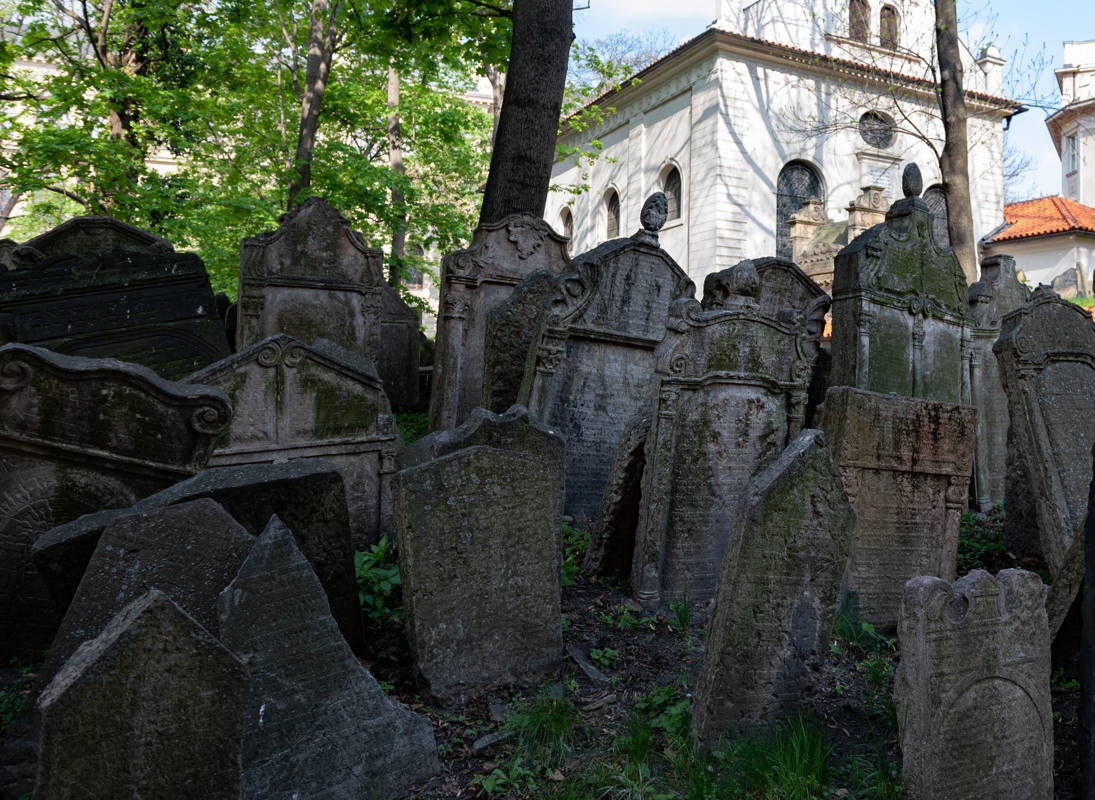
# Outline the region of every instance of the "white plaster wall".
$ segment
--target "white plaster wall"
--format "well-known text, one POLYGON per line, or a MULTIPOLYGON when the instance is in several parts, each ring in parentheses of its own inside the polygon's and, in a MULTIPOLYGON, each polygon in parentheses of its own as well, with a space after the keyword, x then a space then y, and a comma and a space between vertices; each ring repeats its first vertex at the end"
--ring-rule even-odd
POLYGON ((1054 278, 1071 268, 1078 266, 1090 278, 1095 265, 1095 235, 1082 235, 1070 234, 1032 239, 1000 242, 986 248, 986 254, 1008 254, 1016 258, 1016 269, 1024 272, 1026 283, 1033 288, 1041 283, 1050 284, 1054 278))

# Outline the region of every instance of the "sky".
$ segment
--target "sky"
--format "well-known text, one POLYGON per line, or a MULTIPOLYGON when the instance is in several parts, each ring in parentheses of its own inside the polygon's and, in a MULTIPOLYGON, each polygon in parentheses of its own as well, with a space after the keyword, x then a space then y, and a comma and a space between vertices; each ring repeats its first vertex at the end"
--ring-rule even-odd
MULTIPOLYGON (((958 0, 959 24, 968 31, 967 41, 993 41, 1006 59, 1020 65, 1018 83, 1025 87, 1036 86, 1033 95, 1041 100, 1056 103, 1059 97, 1053 70, 1061 66, 1064 40, 1095 40, 1095 15, 1089 0, 982 0, 978 2, 958 0)), ((664 31, 680 41, 684 41, 702 32, 717 16, 717 0, 575 0, 575 33, 579 40, 592 40, 617 31, 627 31, 633 34, 664 31)), ((1027 111, 1013 118, 1007 135, 1009 144, 1029 156, 1033 168, 1009 188, 1009 199, 1029 198, 1060 193, 1060 161, 1044 123, 1049 111, 1032 107, 1027 111)))

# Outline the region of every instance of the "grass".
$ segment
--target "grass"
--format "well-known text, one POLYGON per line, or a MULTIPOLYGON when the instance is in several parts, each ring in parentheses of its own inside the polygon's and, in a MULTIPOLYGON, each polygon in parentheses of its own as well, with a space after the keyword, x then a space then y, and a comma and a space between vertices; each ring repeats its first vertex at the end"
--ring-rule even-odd
POLYGON ((555 697, 545 690, 532 698, 510 715, 506 722, 506 727, 513 731, 520 751, 532 758, 553 765, 558 763, 570 752, 577 733, 578 713, 571 701, 565 697, 555 697))

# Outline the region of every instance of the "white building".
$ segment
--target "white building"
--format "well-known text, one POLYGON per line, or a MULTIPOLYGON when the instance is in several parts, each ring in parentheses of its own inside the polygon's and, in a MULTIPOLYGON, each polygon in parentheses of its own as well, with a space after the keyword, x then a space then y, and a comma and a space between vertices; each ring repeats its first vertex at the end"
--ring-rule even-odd
MULTIPOLYGON (((699 284, 706 273, 728 267, 742 258, 791 253, 788 218, 810 199, 820 200, 830 217, 849 205, 868 185, 880 186, 891 201, 899 196, 902 165, 915 160, 924 172, 928 203, 942 204, 937 153, 943 138, 930 62, 934 48, 934 5, 928 0, 840 0, 830 4, 798 0, 759 0, 747 6, 736 0, 721 0, 714 25, 639 73, 636 80, 594 101, 601 109, 613 108, 596 127, 564 134, 561 144, 589 151, 599 141, 604 148, 591 166, 569 159, 557 162, 552 183, 580 191, 553 191, 544 216, 554 226, 573 235, 572 252, 581 252, 610 237, 633 233, 644 198, 657 189, 670 197, 671 218, 662 231, 662 244, 699 284)), ((979 238, 998 226, 1003 206, 1002 167, 1002 123, 1021 106, 1000 96, 1002 59, 991 49, 976 57, 966 52, 965 72, 975 233, 979 238)))

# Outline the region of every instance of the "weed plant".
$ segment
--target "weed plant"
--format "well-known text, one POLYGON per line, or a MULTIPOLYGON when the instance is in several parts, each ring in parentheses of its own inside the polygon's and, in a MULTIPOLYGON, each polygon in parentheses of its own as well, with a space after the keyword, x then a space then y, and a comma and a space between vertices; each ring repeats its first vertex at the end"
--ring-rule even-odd
POLYGON ((569 699, 552 697, 548 692, 542 692, 529 700, 506 719, 506 727, 513 731, 520 751, 539 761, 554 765, 559 763, 570 752, 577 733, 578 713, 569 699))
POLYGON ((355 552, 354 563, 360 606, 363 614, 372 622, 397 626, 401 623, 403 613, 400 572, 395 559, 391 543, 385 535, 366 551, 355 552))
POLYGON ((397 428, 405 445, 413 443, 428 433, 428 419, 427 414, 420 412, 403 412, 395 415, 397 428))
POLYGON ((957 576, 963 576, 976 569, 983 569, 993 572, 1011 565, 1003 539, 1004 510, 1002 504, 998 503, 986 514, 966 512, 961 516, 957 557, 957 576))

